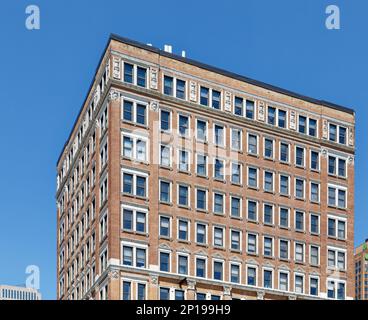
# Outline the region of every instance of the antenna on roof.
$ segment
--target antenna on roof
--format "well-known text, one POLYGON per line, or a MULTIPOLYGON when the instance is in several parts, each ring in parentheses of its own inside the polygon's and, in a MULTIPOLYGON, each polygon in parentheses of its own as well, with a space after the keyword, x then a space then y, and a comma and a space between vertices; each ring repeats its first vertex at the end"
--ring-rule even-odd
POLYGON ((164 51, 170 53, 172 53, 172 46, 170 45, 165 44, 164 47, 164 51))

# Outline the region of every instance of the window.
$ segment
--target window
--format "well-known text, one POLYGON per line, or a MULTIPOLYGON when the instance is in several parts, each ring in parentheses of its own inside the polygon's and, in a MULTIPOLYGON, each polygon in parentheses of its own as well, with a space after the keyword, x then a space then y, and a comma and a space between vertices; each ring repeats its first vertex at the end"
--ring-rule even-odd
POLYGON ((236 196, 231 196, 231 212, 230 210, 231 217, 235 217, 239 218, 241 215, 241 198, 235 197, 236 196))
POLYGON ((319 264, 319 248, 320 247, 311 245, 310 248, 310 264, 314 266, 318 266, 319 264))
POLYGON ((160 202, 169 203, 171 202, 171 183, 169 182, 164 181, 160 181, 160 202))
POLYGON ((308 134, 311 136, 316 137, 317 135, 317 120, 313 119, 309 119, 309 123, 308 134))
POLYGON ((289 273, 285 272, 280 272, 279 275, 279 290, 288 291, 289 291, 289 273))
POLYGON ((224 212, 224 195, 221 193, 214 193, 214 205, 213 209, 214 213, 219 214, 223 214, 224 212))
POLYGON ((205 87, 200 87, 200 103, 201 105, 208 106, 209 104, 209 89, 205 87))
POLYGON ((147 71, 146 69, 141 67, 137 67, 137 85, 141 87, 146 87, 146 75, 147 71))
POLYGON ((305 149, 301 147, 296 147, 296 151, 295 162, 296 166, 304 167, 305 164, 304 159, 304 153, 305 155, 304 151, 305 149))
POLYGON ((328 170, 329 174, 335 175, 336 173, 336 157, 330 156, 328 158, 328 170))
POLYGON ((216 159, 215 158, 214 171, 214 178, 220 180, 224 180, 224 160, 216 159))
POLYGON ((312 202, 319 202, 319 183, 310 182, 312 183, 310 183, 311 191, 310 198, 312 202))
POLYGON ((237 163, 231 163, 231 182, 235 184, 241 184, 241 165, 237 163))
POLYGON ((313 234, 319 234, 319 215, 311 214, 310 217, 310 232, 313 234))
POLYGON ((174 81, 173 77, 168 76, 164 76, 164 94, 166 95, 173 96, 173 91, 174 81))
POLYGON ((255 111, 255 105, 254 101, 248 100, 246 100, 246 118, 250 119, 254 119, 255 111))
POLYGON ((345 300, 345 282, 337 280, 328 280, 327 285, 327 294, 328 298, 334 299, 345 300))
POLYGON ((273 272, 274 271, 265 269, 264 271, 263 269, 263 284, 264 288, 272 288, 273 286, 273 272))
POLYGON ((328 187, 328 205, 330 206, 337 207, 341 209, 345 209, 346 207, 346 192, 347 192, 346 188, 330 185, 328 187))
POLYGON ((216 124, 215 123, 214 130, 214 143, 218 146, 224 146, 225 136, 225 134, 224 127, 220 125, 216 124))
POLYGON ((257 254, 257 235, 255 234, 248 233, 247 238, 247 253, 250 254, 257 254))
POLYGON ((283 162, 289 162, 289 144, 285 143, 280 143, 280 161, 283 162))
POLYGON ((179 115, 179 135, 180 135, 184 137, 188 137, 189 135, 189 117, 184 115, 179 115))
POLYGON ((201 176, 207 176, 207 156, 199 154, 197 154, 197 163, 196 170, 198 175, 201 176))
POLYGON ((160 216, 160 236, 164 237, 168 237, 169 238, 171 233, 170 230, 170 218, 168 217, 160 216))
POLYGON ((128 63, 124 63, 124 82, 131 83, 133 83, 133 71, 134 67, 133 65, 128 63))
POLYGON ((160 271, 169 272, 170 272, 170 253, 166 252, 160 252, 160 271))
POLYGON ((179 220, 178 225, 178 239, 184 241, 188 241, 189 239, 189 222, 185 220, 179 220))
POLYGON ((268 110, 268 115, 267 120, 268 124, 273 125, 277 124, 276 123, 276 109, 274 107, 270 107, 269 105, 268 110))
POLYGON ((196 293, 196 300, 206 300, 206 294, 202 293, 196 293))
POLYGON ((179 161, 178 168, 179 166, 179 171, 186 172, 190 171, 189 170, 189 152, 185 150, 179 150, 178 153, 179 157, 179 161))
POLYGON ((243 116, 243 111, 244 105, 243 107, 244 102, 243 98, 237 97, 235 97, 234 104, 234 114, 236 115, 243 116))
POLYGON ((179 195, 178 196, 178 204, 182 206, 188 207, 189 205, 189 187, 184 185, 179 185, 178 188, 179 195))
POLYGON ((240 281, 240 268, 239 264, 235 264, 233 263, 231 264, 230 265, 230 281, 234 283, 239 283, 240 281))
POLYGON ((212 91, 212 107, 215 109, 221 109, 221 93, 219 91, 213 90, 212 91))
POLYGON ((279 220, 280 227, 285 228, 289 228, 289 210, 288 208, 284 208, 280 207, 279 211, 280 215, 280 222, 279 220))
POLYGON ((147 212, 143 211, 140 209, 135 209, 137 208, 127 206, 122 208, 123 216, 122 220, 123 222, 123 230, 128 231, 134 231, 142 233, 146 233, 146 226, 147 212))
POLYGON ((221 227, 214 227, 213 232, 214 236, 213 243, 215 247, 224 247, 224 229, 221 227))
POLYGON ((138 246, 138 245, 126 242, 122 242, 122 263, 123 265, 139 267, 140 268, 145 268, 146 266, 146 262, 147 248, 144 246, 138 246))
POLYGON ((304 199, 304 187, 305 181, 302 179, 295 178, 295 197, 298 199, 304 199))
POLYGON ((258 153, 258 138, 257 136, 252 134, 248 134, 248 153, 255 155, 259 154, 258 153))
POLYGON ((264 214, 263 219, 265 224, 273 224, 273 205, 268 204, 264 204, 264 214))
POLYGON ((279 109, 278 112, 278 126, 281 128, 286 128, 286 111, 282 110, 279 109))
POLYGON ((307 118, 303 116, 299 116, 298 128, 298 132, 301 133, 306 134, 306 126, 307 118))
POLYGON ((335 142, 336 142, 337 138, 337 126, 333 124, 329 124, 329 140, 335 142))
POLYGON ((196 121, 197 127, 197 137, 196 135, 197 140, 204 142, 208 141, 207 140, 207 123, 206 121, 197 119, 197 123, 196 121))
POLYGON ((128 100, 124 100, 123 103, 123 120, 131 122, 134 122, 141 125, 146 125, 147 119, 146 112, 147 114, 147 108, 145 104, 142 104, 137 102, 133 102, 128 100))
POLYGON ((295 274, 295 292, 300 294, 304 293, 304 277, 303 275, 295 274))
POLYGON ((338 161, 338 176, 341 177, 346 177, 346 160, 344 159, 339 158, 338 161))
POLYGON ((123 281, 123 300, 131 300, 131 282, 125 281, 123 281))
POLYGON ((248 167, 248 187, 255 188, 259 187, 258 186, 258 169, 256 168, 248 167))
POLYGON ((161 109, 160 112, 160 129, 163 131, 167 131, 171 130, 171 112, 166 110, 161 109))
POLYGON ((248 200, 247 203, 247 219, 251 221, 257 221, 257 203, 256 201, 248 200))
POLYGON ((269 237, 264 237, 264 242, 263 247, 264 251, 263 254, 265 257, 272 257, 273 255, 273 238, 269 237))
POLYGON ((318 296, 319 292, 319 279, 314 277, 311 277, 310 280, 310 295, 317 296, 318 296))
POLYGON ((299 211, 295 211, 295 229, 298 231, 304 231, 304 212, 299 211))
POLYGON ((231 249, 236 251, 240 251, 241 249, 240 245, 241 243, 241 232, 236 230, 231 230, 231 249))
POLYGON ((197 223, 196 226, 196 242, 200 244, 206 244, 207 242, 207 225, 201 223, 197 223))
POLYGON ((171 289, 167 288, 160 287, 160 300, 170 300, 170 290, 171 289))
POLYGON ((337 238, 343 240, 346 238, 346 222, 344 219, 340 219, 336 217, 331 217, 328 217, 328 236, 331 237, 337 238))
POLYGON ((178 255, 178 274, 188 274, 188 256, 184 255, 178 255))
POLYGON ((221 261, 216 261, 216 259, 213 263, 213 279, 218 280, 223 280, 223 262, 221 261))
POLYGON ((339 143, 342 144, 346 145, 346 135, 347 129, 344 127, 339 126, 339 143))
POLYGON ((288 196, 289 194, 289 176, 285 175, 280 175, 280 194, 288 196))
POLYGON ((137 300, 146 300, 146 285, 142 283, 138 283, 137 286, 137 300))
POLYGON ((200 210, 207 210, 207 192, 206 190, 198 189, 196 191, 196 208, 200 210))
POLYGON ((273 172, 265 171, 264 174, 264 190, 267 192, 272 192, 274 191, 273 184, 274 174, 273 172))
POLYGON ((280 252, 280 259, 288 260, 289 258, 289 241, 285 240, 280 240, 280 244, 279 242, 280 248, 279 247, 280 252))
POLYGON ((319 152, 315 151, 312 150, 311 152, 311 156, 310 165, 312 170, 319 170, 319 152))
POLYGON ((295 260, 296 262, 303 263, 304 261, 304 244, 295 242, 295 260))
POLYGON ((232 149, 237 151, 241 151, 242 147, 242 132, 240 129, 236 129, 232 128, 231 131, 231 147, 232 149))
POLYGON ((162 145, 164 144, 160 145, 160 165, 163 166, 167 167, 171 167, 171 147, 167 145, 162 145))
POLYGON ((206 277, 206 259, 204 258, 196 258, 196 276, 199 277, 206 277))
POLYGON ((345 178, 346 176, 346 159, 345 159, 330 155, 328 158, 328 173, 332 175, 337 175, 337 176, 345 178))
POLYGON ((176 97, 180 99, 185 99, 186 86, 186 82, 184 80, 176 79, 176 97))
POLYGON ((264 157, 269 159, 273 159, 274 155, 273 149, 274 141, 271 139, 265 138, 264 143, 264 157))
POLYGON ((147 159, 147 142, 145 138, 139 136, 131 135, 124 133, 123 136, 122 140, 123 146, 122 145, 123 152, 123 156, 127 158, 133 159, 139 161, 146 161, 147 159))
POLYGON ((185 291, 176 289, 175 292, 175 300, 185 300, 184 297, 184 292, 185 291))
POLYGON ((250 285, 255 286, 257 284, 257 280, 256 275, 257 275, 257 271, 256 267, 247 266, 247 285, 250 285))

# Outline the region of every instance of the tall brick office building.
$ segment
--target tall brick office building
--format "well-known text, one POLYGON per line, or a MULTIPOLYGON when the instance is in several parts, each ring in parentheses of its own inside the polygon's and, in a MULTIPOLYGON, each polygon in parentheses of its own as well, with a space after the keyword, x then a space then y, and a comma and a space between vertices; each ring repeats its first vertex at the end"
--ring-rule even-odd
POLYGON ((113 35, 109 40, 82 108, 57 163, 58 279, 58 299, 351 299, 354 295, 354 181, 355 115, 353 110, 291 92, 173 54, 168 46, 163 50, 113 35))

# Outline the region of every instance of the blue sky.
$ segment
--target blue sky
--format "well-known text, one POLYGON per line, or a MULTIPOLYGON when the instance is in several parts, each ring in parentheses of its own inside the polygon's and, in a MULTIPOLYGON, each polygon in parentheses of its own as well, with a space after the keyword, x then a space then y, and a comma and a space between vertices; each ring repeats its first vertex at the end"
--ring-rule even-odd
POLYGON ((367 107, 368 95, 366 75, 368 71, 368 43, 365 36, 367 32, 368 2, 364 0, 345 1, 335 0, 326 1, 288 0, 197 1, 189 0, 177 2, 167 0, 149 1, 75 1, 65 0, 41 1, 5 0, 0 5, 0 100, 1 116, 0 135, 2 151, 0 159, 0 283, 25 284, 25 268, 30 264, 39 265, 41 273, 41 291, 45 299, 53 299, 56 295, 56 255, 55 168, 57 159, 83 101, 109 34, 114 33, 162 48, 164 44, 172 44, 175 53, 185 49, 188 57, 310 96, 354 108, 357 114, 356 180, 355 214, 356 218, 355 243, 361 243, 368 235, 368 205, 366 192, 368 148, 365 130, 368 126, 367 107), (25 28, 25 7, 31 4, 37 4, 41 11, 41 30, 30 31, 25 28), (341 30, 325 29, 325 7, 330 4, 337 4, 341 11, 341 30))

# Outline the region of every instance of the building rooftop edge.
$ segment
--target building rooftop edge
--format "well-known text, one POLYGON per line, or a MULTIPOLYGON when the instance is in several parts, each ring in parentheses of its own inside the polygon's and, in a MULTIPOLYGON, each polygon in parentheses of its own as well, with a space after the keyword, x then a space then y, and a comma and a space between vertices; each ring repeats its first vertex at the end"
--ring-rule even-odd
POLYGON ((154 52, 160 55, 174 59, 197 67, 223 75, 228 77, 270 90, 312 103, 348 113, 354 115, 355 113, 354 109, 346 107, 330 102, 313 98, 288 90, 256 80, 210 65, 191 59, 180 56, 173 53, 170 53, 153 46, 148 45, 138 41, 134 40, 112 33, 111 33, 97 65, 96 70, 91 82, 84 100, 67 139, 57 160, 57 165, 58 165, 65 149, 68 144, 89 95, 90 91, 92 88, 101 63, 111 40, 117 41, 149 51, 154 52))

